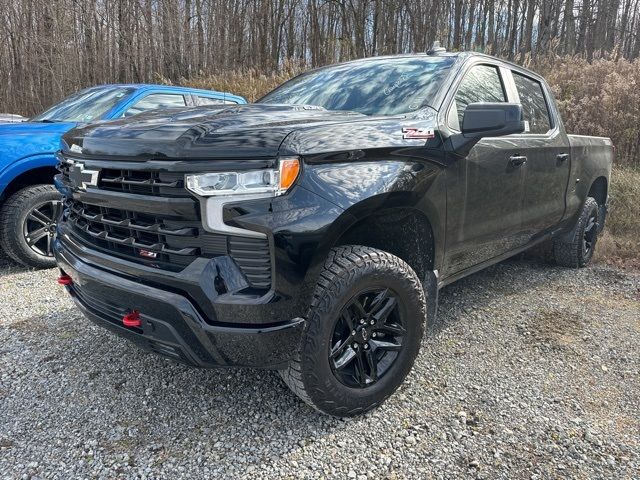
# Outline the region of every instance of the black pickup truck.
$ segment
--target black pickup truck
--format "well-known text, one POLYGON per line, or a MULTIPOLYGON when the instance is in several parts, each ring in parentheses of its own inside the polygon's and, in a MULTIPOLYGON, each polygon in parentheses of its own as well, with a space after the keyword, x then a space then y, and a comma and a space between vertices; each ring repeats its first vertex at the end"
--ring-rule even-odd
POLYGON ((557 264, 581 268, 589 262, 605 218, 613 148, 610 139, 567 135, 548 85, 540 76, 513 64, 480 54, 436 52, 364 59, 313 70, 288 81, 252 105, 211 107, 151 114, 76 128, 64 136, 56 185, 65 197, 54 248, 61 275, 59 279, 88 318, 156 353, 199 367, 244 366, 276 369, 295 393, 320 411, 339 416, 357 415, 378 405, 397 389, 415 362, 427 321, 433 321, 440 287, 543 242, 551 242, 557 264))

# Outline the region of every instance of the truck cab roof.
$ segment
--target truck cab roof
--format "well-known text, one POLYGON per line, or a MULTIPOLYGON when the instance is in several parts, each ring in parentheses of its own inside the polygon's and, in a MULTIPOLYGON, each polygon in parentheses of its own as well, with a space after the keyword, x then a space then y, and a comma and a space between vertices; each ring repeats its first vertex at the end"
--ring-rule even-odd
MULTIPOLYGON (((447 51, 436 51, 430 50, 426 52, 421 52, 405 53, 389 55, 362 58, 343 62, 329 66, 354 64, 383 61, 388 59, 409 58, 419 58, 440 57, 451 58, 455 59, 457 64, 463 63, 470 59, 475 58, 484 59, 489 62, 494 63, 500 63, 509 68, 521 71, 524 71, 540 80, 544 81, 544 78, 533 71, 511 61, 480 52, 470 51, 451 52, 447 51)), ((317 71, 327 67, 318 67, 317 71)))

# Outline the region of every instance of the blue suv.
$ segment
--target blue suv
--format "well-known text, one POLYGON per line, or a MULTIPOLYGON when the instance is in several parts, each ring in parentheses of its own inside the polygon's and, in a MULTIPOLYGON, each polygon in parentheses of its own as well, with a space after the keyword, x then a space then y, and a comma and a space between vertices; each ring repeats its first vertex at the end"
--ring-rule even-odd
POLYGON ((55 231, 56 220, 61 209, 60 196, 53 186, 53 176, 57 173, 55 153, 59 150, 60 139, 63 134, 79 124, 121 118, 156 109, 221 105, 228 104, 246 104, 246 99, 228 93, 171 86, 134 84, 130 85, 104 85, 83 90, 71 96, 24 123, 0 124, 0 246, 13 259, 26 266, 45 268, 56 266, 52 253, 52 241, 55 231))

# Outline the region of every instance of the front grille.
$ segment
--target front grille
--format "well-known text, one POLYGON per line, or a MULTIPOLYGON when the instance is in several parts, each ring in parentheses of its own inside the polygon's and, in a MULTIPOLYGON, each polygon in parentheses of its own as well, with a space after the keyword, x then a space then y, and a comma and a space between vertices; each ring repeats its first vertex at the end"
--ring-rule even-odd
POLYGON ((145 172, 129 170, 107 169, 103 169, 100 174, 99 187, 106 190, 148 195, 185 197, 189 194, 184 188, 184 174, 163 172, 145 172))
MULTIPOLYGON (((103 190, 166 197, 180 197, 187 198, 191 196, 184 187, 184 174, 174 172, 105 168, 101 168, 97 187, 103 190)), ((65 179, 69 179, 71 164, 63 159, 59 164, 58 169, 62 174, 65 179)))
POLYGON ((226 248, 226 237, 203 232, 200 221, 196 220, 189 221, 164 219, 154 215, 88 204, 68 199, 65 202, 66 210, 65 215, 73 230, 83 241, 111 251, 134 261, 151 264, 169 270, 178 271, 189 265, 193 260, 201 256, 210 257, 227 254, 226 248))
MULTIPOLYGON (((183 183, 184 173, 125 170, 101 168, 97 188, 92 187, 65 200, 65 209, 62 219, 70 228, 70 233, 84 244, 127 260, 153 267, 176 272, 182 270, 198 258, 212 258, 223 255, 229 255, 242 271, 252 289, 266 290, 270 288, 272 279, 270 250, 268 240, 210 233, 203 229, 197 202, 186 190, 183 183)), ((70 184, 68 163, 62 162, 59 167, 63 183, 70 184)), ((86 168, 97 168, 86 161, 86 168)))

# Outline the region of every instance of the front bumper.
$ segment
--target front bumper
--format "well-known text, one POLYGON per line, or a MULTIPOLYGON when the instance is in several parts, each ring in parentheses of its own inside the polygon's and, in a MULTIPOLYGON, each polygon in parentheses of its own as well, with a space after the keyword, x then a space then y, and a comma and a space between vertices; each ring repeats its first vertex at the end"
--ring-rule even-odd
MULTIPOLYGON (((134 342, 142 348, 184 363, 200 367, 241 366, 264 368, 278 368, 284 366, 297 350, 305 320, 299 318, 279 323, 246 326, 222 324, 212 324, 206 321, 186 296, 164 289, 156 288, 95 267, 80 260, 57 239, 54 250, 59 267, 73 279, 73 283, 65 287, 84 314, 92 321, 134 342), (123 326, 122 317, 134 310, 140 311, 142 322, 140 328, 123 326)), ((243 314, 243 305, 239 304, 237 308, 238 317, 243 314)))

